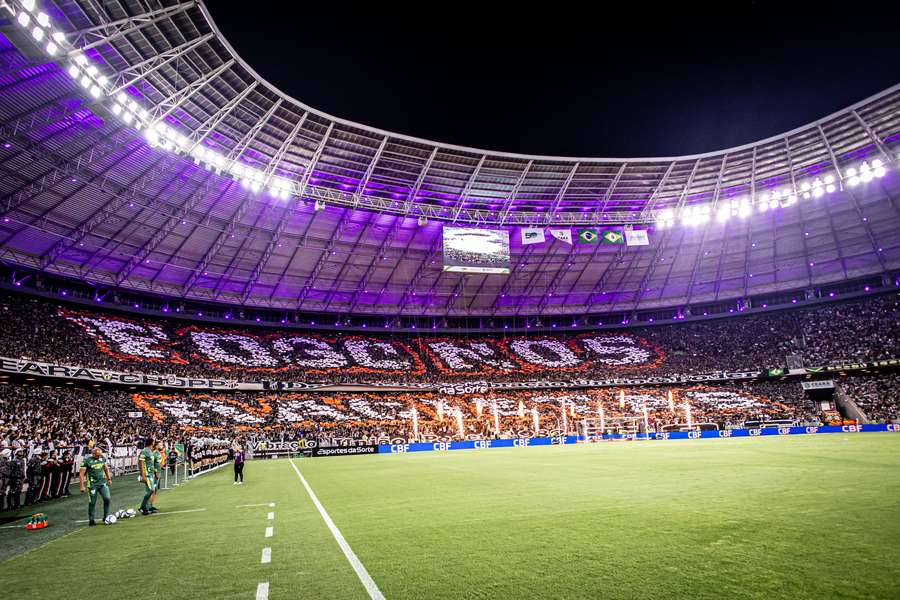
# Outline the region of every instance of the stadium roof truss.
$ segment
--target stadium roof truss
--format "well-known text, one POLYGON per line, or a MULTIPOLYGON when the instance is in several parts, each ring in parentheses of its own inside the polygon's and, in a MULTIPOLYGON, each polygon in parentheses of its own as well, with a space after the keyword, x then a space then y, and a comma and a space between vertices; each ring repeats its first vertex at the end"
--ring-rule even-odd
POLYGON ((200 1, 119 0, 0 1, 5 22, 0 39, 0 213, 0 257, 8 263, 113 286, 180 297, 273 308, 413 315, 534 315, 676 306, 812 286, 900 269, 900 217, 896 171, 900 146, 900 85, 799 129, 744 146, 692 156, 618 159, 529 156, 441 144, 381 130, 333 117, 284 94, 253 71, 231 48, 200 1), (554 242, 523 247, 512 234, 512 275, 445 274, 441 267, 441 227, 446 224, 509 228, 623 225, 651 229, 648 247, 580 246, 554 242))

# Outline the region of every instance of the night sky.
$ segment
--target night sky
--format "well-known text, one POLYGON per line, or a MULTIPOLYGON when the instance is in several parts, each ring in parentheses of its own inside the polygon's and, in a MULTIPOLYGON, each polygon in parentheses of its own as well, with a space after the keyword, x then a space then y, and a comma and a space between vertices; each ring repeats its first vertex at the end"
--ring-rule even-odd
POLYGON ((214 20, 240 55, 261 75, 302 102, 333 115, 388 130, 444 142, 502 151, 571 156, 661 156, 705 152, 751 142, 804 125, 900 82, 900 9, 898 3, 809 3, 772 2, 669 3, 665 9, 648 2, 628 2, 629 9, 603 7, 587 13, 579 4, 521 2, 494 9, 489 2, 422 3, 409 6, 375 3, 356 8, 344 3, 255 2, 249 19, 246 2, 207 1, 214 20))

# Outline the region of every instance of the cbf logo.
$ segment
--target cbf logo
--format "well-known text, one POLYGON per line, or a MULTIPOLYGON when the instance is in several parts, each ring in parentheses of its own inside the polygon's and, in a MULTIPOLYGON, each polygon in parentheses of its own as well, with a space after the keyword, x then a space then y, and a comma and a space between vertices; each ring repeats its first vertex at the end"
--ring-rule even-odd
POLYGON ((763 433, 761 429, 749 429, 748 431, 748 435, 751 436, 759 436, 763 433))
POLYGON ((699 431, 690 431, 692 432, 688 432, 688 439, 697 439, 701 437, 701 435, 699 431))
POLYGON ((814 434, 818 433, 818 427, 811 426, 805 428, 807 434, 814 434))
POLYGON ((720 438, 727 438, 732 436, 732 432, 729 430, 719 430, 718 434, 720 438))
POLYGON ((655 439, 660 440, 668 440, 669 438, 669 434, 668 432, 664 432, 662 433, 656 433, 655 435, 655 439))
POLYGON ((778 428, 778 434, 781 435, 788 435, 791 433, 790 428, 778 428))
POLYGON ((846 426, 842 426, 842 432, 861 432, 862 428, 860 426, 852 425, 844 425, 846 426))

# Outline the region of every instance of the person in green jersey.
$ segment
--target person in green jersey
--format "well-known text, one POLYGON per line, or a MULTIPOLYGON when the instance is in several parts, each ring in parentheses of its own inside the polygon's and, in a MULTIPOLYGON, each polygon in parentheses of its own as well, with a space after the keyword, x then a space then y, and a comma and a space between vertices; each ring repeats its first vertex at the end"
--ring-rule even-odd
POLYGON ((153 475, 155 483, 155 486, 150 498, 150 512, 157 512, 155 505, 158 490, 160 489, 162 455, 160 451, 163 447, 163 443, 160 441, 155 444, 153 448, 153 475))
POLYGON ((84 458, 79 474, 81 494, 86 492, 86 481, 89 494, 89 504, 88 508, 89 526, 95 526, 95 508, 98 495, 103 499, 103 515, 104 521, 109 514, 111 477, 108 463, 100 447, 96 446, 90 455, 84 458))
POLYGON ((156 489, 156 483, 154 475, 154 450, 155 444, 154 440, 149 439, 139 454, 138 459, 140 474, 140 480, 145 486, 144 496, 140 506, 140 511, 142 515, 149 515, 157 510, 151 506, 151 499, 156 489))

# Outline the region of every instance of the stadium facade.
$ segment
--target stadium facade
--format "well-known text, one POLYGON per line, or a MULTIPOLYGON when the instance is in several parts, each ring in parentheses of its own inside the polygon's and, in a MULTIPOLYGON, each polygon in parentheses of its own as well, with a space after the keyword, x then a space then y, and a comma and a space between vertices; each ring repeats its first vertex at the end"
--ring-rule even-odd
POLYGON ((256 310, 395 317, 568 318, 607 313, 661 320, 816 299, 834 292, 895 286, 900 268, 900 180, 896 177, 900 147, 900 85, 795 130, 747 145, 693 156, 615 159, 519 155, 436 143, 343 120, 301 103, 264 80, 230 48, 201 1, 143 3, 138 1, 44 3, 5 1, 0 52, 2 56, 0 253, 12 285, 32 285, 40 277, 68 278, 96 288, 256 310), (510 230, 512 271, 510 275, 447 273, 442 268, 441 230, 446 225, 510 230), (649 246, 569 244, 556 240, 522 246, 519 229, 614 226, 648 230, 649 246))

